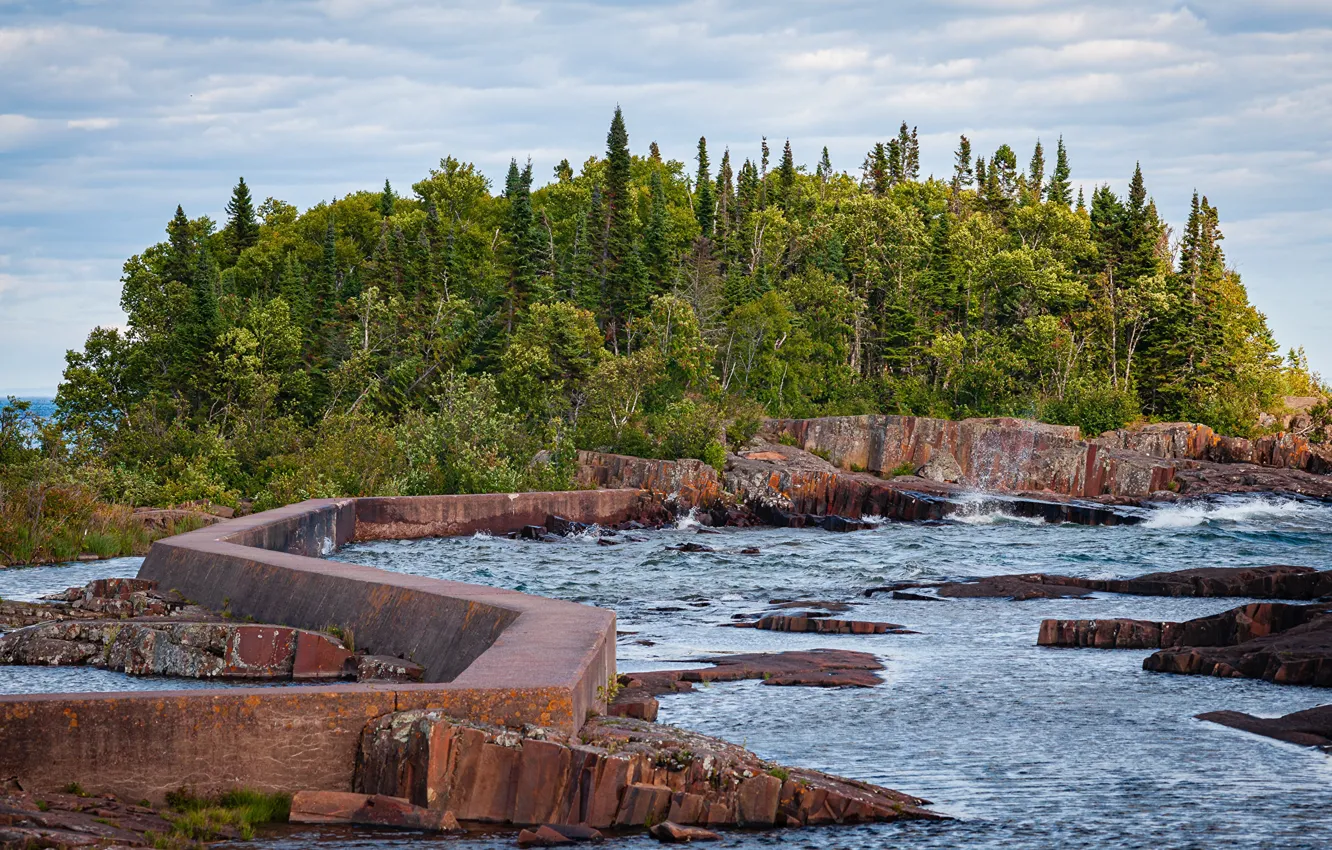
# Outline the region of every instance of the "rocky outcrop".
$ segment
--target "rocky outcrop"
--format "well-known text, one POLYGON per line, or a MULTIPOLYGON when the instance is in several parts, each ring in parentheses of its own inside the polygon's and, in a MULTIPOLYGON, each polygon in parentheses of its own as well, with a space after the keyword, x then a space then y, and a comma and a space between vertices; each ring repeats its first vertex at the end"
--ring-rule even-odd
POLYGON ((0 628, 20 628, 43 622, 77 619, 105 619, 139 617, 188 617, 192 619, 207 619, 210 615, 200 607, 191 605, 179 593, 158 591, 156 582, 129 578, 96 579, 82 588, 73 588, 44 598, 42 602, 0 601, 0 628))
POLYGON ((633 488, 649 491, 668 503, 685 509, 718 505, 726 501, 721 479, 717 470, 702 461, 693 459, 657 460, 597 452, 579 451, 578 457, 577 485, 584 487, 607 489, 633 488))
POLYGON ((1332 687, 1332 604, 1298 605, 1279 603, 1253 603, 1214 615, 1181 622, 1158 622, 1122 619, 1094 620, 1043 620, 1037 644, 1041 646, 1088 647, 1107 649, 1160 648, 1142 663, 1147 671, 1238 678, 1257 678, 1276 683, 1332 687))
POLYGON ((1000 492, 1043 492, 1084 499, 1137 500, 1236 492, 1283 492, 1332 500, 1332 481, 1322 473, 1332 472, 1332 448, 1309 444, 1304 438, 1284 433, 1254 440, 1220 437, 1204 425, 1166 424, 1112 432, 1084 441, 1075 428, 1009 418, 950 421, 923 417, 874 415, 797 420, 769 419, 761 432, 767 440, 789 443, 824 457, 841 470, 861 470, 883 475, 906 465, 923 470, 944 453, 955 460, 960 471, 958 482, 970 488, 1000 492))
POLYGON ((161 621, 74 621, 38 624, 0 637, 0 663, 53 666, 90 665, 138 675, 158 675, 203 678, 287 679, 292 678, 340 678, 352 654, 333 638, 320 633, 273 626, 218 622, 192 623, 161 621))
POLYGON ((1303 746, 1317 747, 1332 752, 1332 705, 1324 705, 1274 718, 1262 718, 1236 711, 1216 711, 1197 715, 1198 719, 1303 746))
POLYGON ((1324 605, 1307 606, 1278 603, 1253 603, 1214 615, 1181 622, 1160 622, 1126 619, 1078 620, 1047 619, 1042 622, 1037 645, 1047 646, 1113 648, 1157 648, 1233 646, 1262 637, 1286 631, 1325 615, 1332 609, 1324 605))
POLYGON ((892 623, 843 619, 824 616, 814 616, 807 612, 793 615, 767 615, 752 623, 734 623, 738 627, 750 627, 761 630, 789 632, 803 632, 827 634, 847 634, 864 635, 894 633, 909 633, 902 625, 892 623))
POLYGON ((913 583, 870 589, 867 594, 917 587, 936 587, 938 596, 960 598, 1009 598, 1017 600, 1084 596, 1094 591, 1149 596, 1195 597, 1245 597, 1294 600, 1312 600, 1332 595, 1332 571, 1319 571, 1310 567, 1282 565, 1259 567, 1206 567, 1154 573, 1127 579, 1096 579, 1036 573, 985 577, 974 580, 936 584, 913 583))
POLYGON ((1236 678, 1264 679, 1273 683, 1332 687, 1332 616, 1323 615, 1310 618, 1307 622, 1282 631, 1231 645, 1209 646, 1181 646, 1160 650, 1143 661, 1143 668, 1148 671, 1236 678))
POLYGON ((158 841, 167 841, 173 824, 152 808, 123 802, 110 795, 95 796, 64 793, 28 793, 15 788, 0 792, 0 848, 7 850, 86 848, 151 847, 158 841))
POLYGON ((628 718, 596 718, 583 725, 576 740, 562 739, 539 726, 518 730, 457 721, 437 711, 417 710, 383 716, 368 726, 362 740, 356 776, 357 791, 405 798, 422 807, 453 812, 460 820, 524 826, 578 824, 596 829, 641 827, 667 821, 684 826, 773 827, 940 818, 924 808, 928 801, 880 787, 798 768, 787 768, 762 760, 743 748, 706 736, 628 718))
POLYGON ((1133 428, 1107 432, 1096 439, 1096 443, 1108 448, 1125 450, 1156 458, 1197 460, 1220 464, 1249 464, 1268 468, 1300 470, 1321 474, 1332 472, 1332 447, 1310 443, 1305 437, 1286 432, 1251 439, 1218 435, 1208 426, 1192 423, 1153 423, 1133 428))
POLYGON ((337 824, 386 827, 440 833, 459 833, 464 832, 451 812, 414 805, 406 799, 379 794, 373 795, 331 791, 301 791, 292 796, 289 822, 296 824, 322 825, 337 824))

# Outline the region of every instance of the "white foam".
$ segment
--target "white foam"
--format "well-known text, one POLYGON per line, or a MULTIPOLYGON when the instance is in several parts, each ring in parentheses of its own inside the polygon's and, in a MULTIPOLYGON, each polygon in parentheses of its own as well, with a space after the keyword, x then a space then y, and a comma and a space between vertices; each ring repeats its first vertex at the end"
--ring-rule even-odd
POLYGON ((1315 508, 1304 502, 1276 497, 1255 497, 1214 503, 1202 503, 1166 506, 1155 509, 1144 523, 1143 527, 1162 529, 1191 527, 1218 522, 1240 523, 1250 521, 1290 520, 1308 514, 1315 508))
POLYGON ((675 528, 679 530, 685 530, 697 528, 703 525, 697 518, 697 513, 696 508, 690 508, 688 512, 676 521, 675 528))

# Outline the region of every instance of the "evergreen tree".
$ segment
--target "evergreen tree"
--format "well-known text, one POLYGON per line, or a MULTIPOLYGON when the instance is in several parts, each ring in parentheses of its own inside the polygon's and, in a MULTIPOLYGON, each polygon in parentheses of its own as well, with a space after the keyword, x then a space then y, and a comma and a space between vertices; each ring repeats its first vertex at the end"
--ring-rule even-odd
POLYGON ((190 221, 183 212, 183 208, 179 204, 174 216, 167 226, 168 240, 168 249, 163 269, 166 279, 176 281, 191 287, 198 260, 196 254, 197 248, 193 235, 190 221))
POLYGON ((769 201, 768 176, 770 157, 770 151, 766 136, 763 136, 761 142, 761 158, 759 174, 759 192, 758 201, 760 209, 766 209, 769 201))
POLYGON ((618 350, 618 335, 626 326, 631 305, 641 300, 635 289, 641 285, 630 259, 635 253, 632 201, 630 190, 631 157, 628 146, 628 136, 621 109, 617 106, 607 138, 607 156, 606 183, 602 198, 606 216, 606 234, 603 261, 605 288, 605 303, 608 308, 611 340, 618 350))
POLYGON ((545 280, 540 275, 540 241, 536 229, 531 199, 532 167, 530 158, 523 169, 518 169, 516 159, 512 159, 506 179, 505 195, 508 201, 507 235, 510 273, 507 301, 506 331, 511 332, 518 314, 534 304, 547 299, 550 294, 542 284, 545 280))
POLYGON ((734 180, 734 175, 729 154, 729 147, 724 152, 716 179, 715 192, 717 211, 715 229, 718 241, 725 242, 729 239, 735 227, 736 207, 734 180))
POLYGON ((652 169, 649 187, 651 204, 648 224, 644 231, 643 251, 647 274, 652 294, 662 294, 670 288, 671 257, 667 231, 667 203, 660 169, 652 169))
POLYGON ((975 183, 975 174, 972 164, 972 150, 970 141, 967 136, 962 135, 955 156, 954 174, 952 182, 952 187, 955 193, 970 187, 975 183))
POLYGON ((225 210, 228 216, 227 233, 233 258, 258 241, 259 229, 250 192, 243 177, 240 177, 225 210))
POLYGON ((793 154, 789 139, 787 139, 784 146, 783 154, 778 174, 779 199, 784 209, 788 209, 794 200, 796 181, 796 170, 793 159, 793 154))
POLYGON ((697 151, 698 170, 695 185, 694 212, 703 238, 712 238, 716 211, 714 192, 710 171, 705 137, 700 137, 697 151))
POLYGON ((662 159, 660 149, 657 142, 655 140, 650 143, 649 150, 649 160, 655 163, 661 163, 662 159))
POLYGON ((1045 180, 1045 158, 1042 144, 1038 138, 1029 164, 1026 187, 1028 194, 1027 201, 1031 203, 1039 203, 1042 197, 1045 180))
POLYGON ((819 178, 821 183, 826 185, 830 181, 832 174, 832 166, 830 160, 828 148, 824 145, 816 172, 816 176, 819 178))
POLYGON ((1071 173, 1065 147, 1061 135, 1058 142, 1056 164, 1050 181, 1046 190, 1047 200, 1059 203, 1066 207, 1070 206, 1073 201, 1071 190, 1070 177, 1071 173))
POLYGON ((875 195, 882 196, 886 193, 890 185, 890 160, 888 146, 879 141, 867 156, 863 166, 864 178, 863 183, 868 186, 875 195))
POLYGON ((318 338, 322 341, 327 339, 328 326, 334 317, 338 290, 338 267, 336 249, 335 216, 330 208, 328 217, 322 257, 316 281, 314 312, 319 326, 318 338))
POLYGON ((1080 184, 1076 204, 1076 211, 1080 213, 1086 212, 1086 206, 1082 187, 1080 184))
POLYGON ((983 190, 987 183, 988 178, 985 161, 982 155, 977 155, 975 162, 975 179, 978 190, 983 190))
POLYGON ((568 159, 564 158, 554 167, 554 176, 558 182, 563 183, 571 181, 573 177, 573 170, 568 159))
POLYGON ((387 218, 393 216, 396 198, 388 179, 386 178, 379 202, 379 210, 381 217, 387 218))

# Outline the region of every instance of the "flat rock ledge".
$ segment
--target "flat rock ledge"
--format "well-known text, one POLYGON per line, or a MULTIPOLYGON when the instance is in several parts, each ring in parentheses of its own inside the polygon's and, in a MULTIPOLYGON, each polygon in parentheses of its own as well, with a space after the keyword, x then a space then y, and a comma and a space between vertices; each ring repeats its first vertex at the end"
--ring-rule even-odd
POLYGON ((1107 649, 1159 649, 1142 663, 1145 671, 1260 679, 1275 683, 1332 687, 1332 605, 1297 605, 1281 603, 1255 603, 1207 617, 1181 622, 1158 622, 1122 619, 1090 620, 1044 620, 1037 640, 1041 646, 1084 647, 1107 649))
POLYGON ((676 728, 628 718, 594 718, 583 726, 576 740, 560 740, 549 730, 530 726, 521 731, 460 721, 433 710, 416 710, 379 717, 363 734, 356 774, 357 792, 400 797, 426 809, 451 812, 459 821, 532 826, 576 825, 596 829, 632 830, 666 822, 684 826, 729 827, 784 827, 944 818, 924 807, 928 801, 881 787, 805 769, 781 767, 733 744, 676 728))
POLYGON ((359 681, 421 681, 425 670, 418 664, 401 658, 355 654, 331 634, 280 626, 233 622, 184 601, 179 595, 158 593, 155 582, 133 579, 100 579, 82 588, 72 588, 41 603, 16 603, 16 621, 32 623, 0 636, 0 665, 63 666, 92 666, 137 675, 266 680, 355 679, 359 681))
POLYGON ((618 680, 619 689, 609 706, 610 715, 652 721, 656 719, 659 707, 657 695, 692 691, 695 683, 749 680, 762 680, 763 685, 822 687, 873 687, 883 682, 876 672, 883 669, 883 664, 871 653, 836 649, 815 649, 774 653, 755 653, 708 657, 697 660, 712 665, 693 669, 648 671, 619 675, 618 680))
POLYGON ((154 846, 154 837, 169 835, 172 824, 152 808, 123 802, 111 795, 79 795, 64 793, 29 793, 13 787, 0 791, 0 850, 28 850, 32 848, 101 848, 154 846))
POLYGON ((1324 705, 1274 718, 1262 718, 1236 711, 1217 711, 1200 714, 1196 717, 1201 720, 1299 745, 1317 747, 1332 754, 1332 705, 1324 705))
POLYGON ((907 582, 866 589, 864 596, 932 588, 940 598, 1005 598, 1017 601, 1039 599, 1084 597, 1095 591, 1132 595, 1182 597, 1239 597, 1296 600, 1315 600, 1332 596, 1332 572, 1303 566, 1271 565, 1258 567, 1207 567, 1153 573, 1126 579, 1095 579, 1038 573, 989 576, 967 581, 927 583, 907 582))

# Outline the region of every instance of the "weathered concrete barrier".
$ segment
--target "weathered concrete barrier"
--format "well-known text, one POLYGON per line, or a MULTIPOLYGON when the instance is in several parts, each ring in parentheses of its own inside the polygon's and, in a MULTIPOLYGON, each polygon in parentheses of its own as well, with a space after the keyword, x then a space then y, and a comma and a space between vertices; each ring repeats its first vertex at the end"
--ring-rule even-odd
POLYGON ((360 733, 368 721, 385 714, 412 709, 436 709, 480 723, 547 726, 573 735, 591 711, 605 710, 605 687, 615 674, 615 617, 612 611, 498 589, 412 576, 317 558, 352 540, 419 537, 487 531, 506 533, 556 514, 581 522, 616 523, 650 512, 656 502, 641 490, 379 499, 315 500, 222 523, 155 543, 139 575, 201 604, 258 621, 314 630, 337 626, 374 654, 407 657, 426 667, 424 684, 345 685, 97 694, 49 694, 0 697, 0 777, 17 776, 27 789, 54 789, 72 781, 132 798, 161 799, 165 792, 186 785, 203 794, 244 785, 271 791, 350 790, 360 733))

